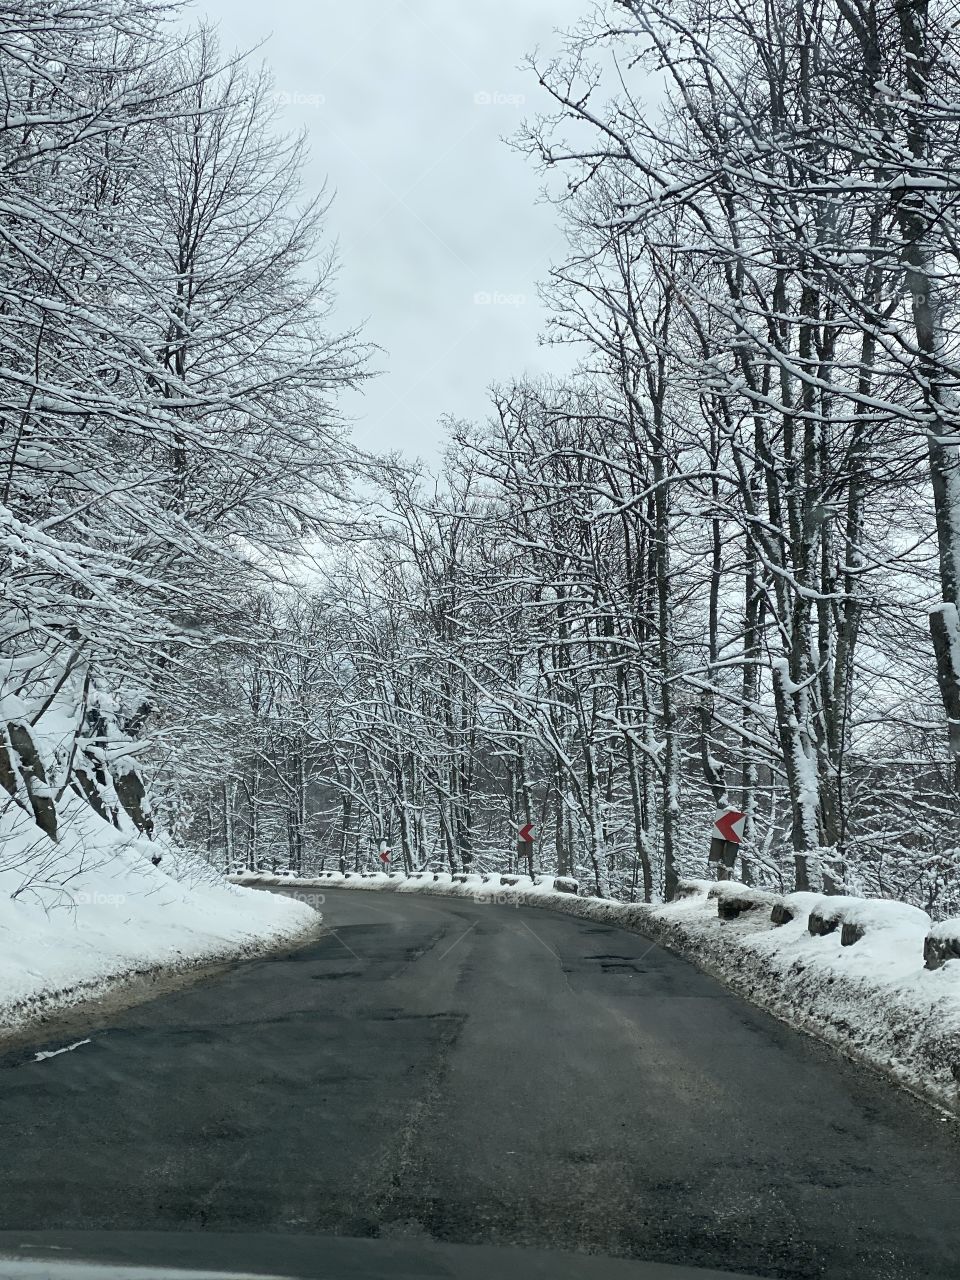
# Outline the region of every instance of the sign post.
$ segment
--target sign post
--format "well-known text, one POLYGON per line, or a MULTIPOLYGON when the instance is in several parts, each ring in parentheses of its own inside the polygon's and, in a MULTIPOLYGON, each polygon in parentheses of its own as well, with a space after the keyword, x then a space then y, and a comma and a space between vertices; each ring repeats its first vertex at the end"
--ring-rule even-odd
POLYGON ((391 851, 386 840, 381 840, 379 844, 379 852, 378 856, 385 871, 390 859, 391 851))
POLYGON ((739 845, 741 845, 747 814, 733 809, 727 809, 718 814, 712 827, 709 861, 717 864, 717 879, 731 879, 739 845))
POLYGON ((532 880, 533 874, 533 857, 534 845, 533 824, 527 821, 520 829, 518 833, 518 859, 525 857, 527 864, 527 873, 532 880))

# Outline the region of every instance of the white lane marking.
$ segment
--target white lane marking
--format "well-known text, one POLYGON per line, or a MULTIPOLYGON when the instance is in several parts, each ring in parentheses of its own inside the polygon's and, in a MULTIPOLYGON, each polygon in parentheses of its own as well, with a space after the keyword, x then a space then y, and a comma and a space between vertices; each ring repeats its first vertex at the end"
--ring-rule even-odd
POLYGON ((36 1053, 33 1061, 42 1061, 76 1049, 83 1045, 91 1043, 91 1039, 87 1038, 53 1051, 41 1051, 36 1053))

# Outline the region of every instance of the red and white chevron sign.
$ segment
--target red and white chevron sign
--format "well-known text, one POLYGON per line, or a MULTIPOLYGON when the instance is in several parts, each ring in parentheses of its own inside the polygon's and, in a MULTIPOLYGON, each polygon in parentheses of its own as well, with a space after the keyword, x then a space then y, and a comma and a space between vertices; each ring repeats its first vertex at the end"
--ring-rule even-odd
POLYGON ((712 832, 712 838, 721 839, 730 843, 738 844, 742 842, 746 817, 746 813, 733 810, 726 810, 716 818, 712 832))

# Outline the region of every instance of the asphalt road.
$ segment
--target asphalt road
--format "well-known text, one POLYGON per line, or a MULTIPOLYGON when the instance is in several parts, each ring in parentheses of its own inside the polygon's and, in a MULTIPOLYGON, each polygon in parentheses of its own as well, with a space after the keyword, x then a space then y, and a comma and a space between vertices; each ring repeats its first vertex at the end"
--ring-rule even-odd
POLYGON ((960 1276, 960 1146, 957 1125, 729 994, 686 962, 631 933, 542 911, 434 898, 328 890, 323 910, 329 934, 303 951, 238 966, 200 985, 128 1010, 73 1051, 37 1061, 36 1050, 63 1047, 55 1040, 0 1055, 0 1229, 190 1230, 309 1233, 548 1247, 778 1276, 929 1280, 960 1276))

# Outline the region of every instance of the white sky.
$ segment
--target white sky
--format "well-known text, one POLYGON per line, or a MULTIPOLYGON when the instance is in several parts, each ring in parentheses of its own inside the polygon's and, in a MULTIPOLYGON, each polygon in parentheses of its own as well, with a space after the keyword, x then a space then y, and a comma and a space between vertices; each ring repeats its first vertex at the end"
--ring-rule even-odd
POLYGON ((193 12, 218 24, 225 53, 268 39, 261 54, 274 71, 282 126, 308 129, 312 154, 304 187, 312 195, 327 177, 336 197, 328 218, 328 232, 340 245, 337 321, 344 328, 366 320, 366 337, 384 349, 374 364, 384 373, 345 405, 360 447, 435 458, 441 442, 440 415, 480 418, 487 412, 486 389, 489 383, 530 372, 562 371, 573 364, 573 352, 538 346, 545 318, 535 290, 550 261, 562 259, 563 242, 550 206, 537 201, 542 180, 533 164, 500 140, 549 104, 533 77, 517 68, 526 53, 556 49, 555 28, 569 27, 591 7, 591 0, 483 0, 482 5, 442 0, 198 0, 193 12))

